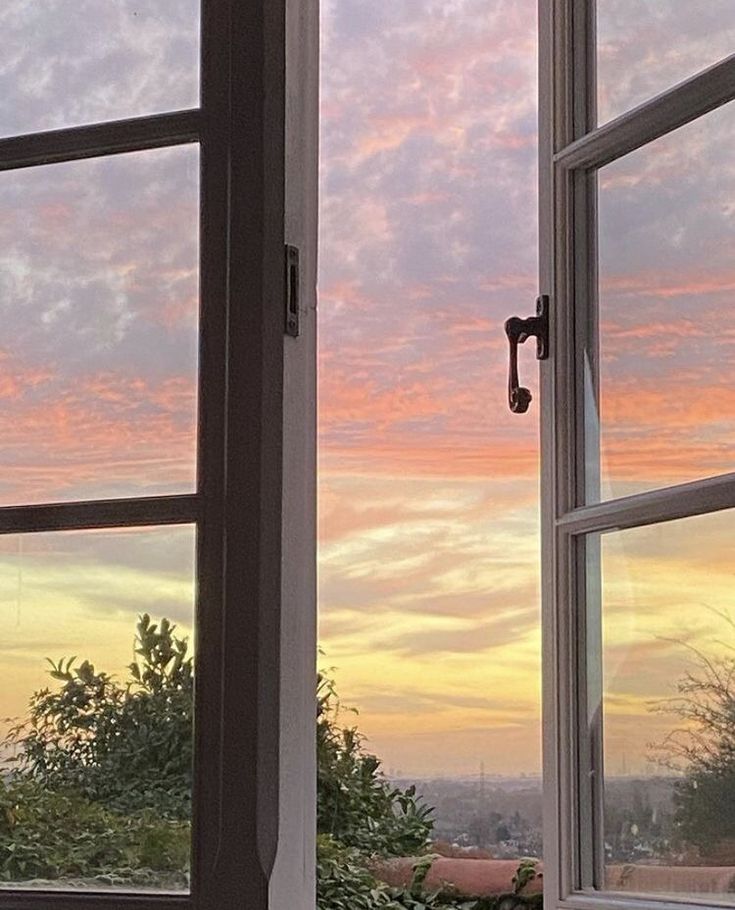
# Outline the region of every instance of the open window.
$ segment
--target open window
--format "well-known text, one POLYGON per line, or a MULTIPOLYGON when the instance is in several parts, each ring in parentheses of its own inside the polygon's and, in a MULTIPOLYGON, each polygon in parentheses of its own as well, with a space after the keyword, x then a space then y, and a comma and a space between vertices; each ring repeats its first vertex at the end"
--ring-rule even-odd
MULTIPOLYGON (((123 613, 132 633, 137 613, 174 620, 193 646, 193 773, 177 821, 190 838, 190 877, 152 886, 144 875, 106 881, 19 873, 1 883, 0 908, 267 908, 314 908, 315 549, 315 352, 317 76, 317 2, 212 0, 144 3, 11 4, 2 10, 4 71, 0 121, 0 152, 3 421, 0 541, 7 640, 2 689, 13 697, 13 668, 35 689, 24 669, 47 658, 96 657, 100 669, 126 667, 131 641, 114 640, 123 613)), ((164 810, 136 789, 137 810, 152 818, 164 810)), ((16 773, 6 763, 3 787, 16 773)), ((2 714, 20 710, 16 700, 2 714)))
POLYGON ((545 894, 547 907, 732 905, 732 886, 714 867, 735 866, 733 842, 705 843, 682 829, 686 803, 705 800, 692 777, 691 755, 682 764, 681 738, 704 732, 680 698, 708 698, 696 685, 700 657, 718 667, 730 628, 714 630, 732 607, 732 524, 735 513, 733 351, 723 332, 731 306, 732 170, 726 143, 735 121, 735 57, 731 56, 734 19, 730 5, 711 4, 685 26, 678 5, 542 0, 540 7, 541 291, 550 297, 550 357, 542 366, 542 449, 545 730, 545 894), (620 782, 638 777, 652 815, 668 813, 669 830, 645 837, 620 808, 620 782), (678 682, 695 679, 694 689, 680 688, 678 682))

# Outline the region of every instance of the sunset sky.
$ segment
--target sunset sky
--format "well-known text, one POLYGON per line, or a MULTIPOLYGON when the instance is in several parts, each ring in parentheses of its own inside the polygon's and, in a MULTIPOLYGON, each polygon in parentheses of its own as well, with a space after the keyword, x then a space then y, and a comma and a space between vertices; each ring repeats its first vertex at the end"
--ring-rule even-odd
MULTIPOLYGON (((332 667, 345 704, 360 709, 359 725, 389 770, 417 775, 538 772, 539 764, 538 403, 523 418, 507 412, 504 319, 532 313, 537 288, 536 0, 323 0, 320 320, 320 608, 322 667, 332 667)), ((186 147, 0 173, 0 504, 191 491, 195 479, 198 150, 186 147)), ((735 330, 721 318, 734 292, 735 164, 728 153, 735 115, 730 105, 609 167, 600 176, 603 497, 733 470, 735 330)), ((5 0, 0 8, 0 136, 197 105, 197 0, 5 0)), ((0 538, 0 604, 6 618, 0 644, 0 718, 20 712, 32 689, 44 683, 43 658, 81 655, 119 672, 130 659, 135 615, 143 609, 191 625, 193 532, 183 528, 0 538)), ((613 772, 644 769, 649 743, 666 734, 672 719, 652 711, 693 660, 685 644, 718 654, 735 636, 716 612, 731 610, 733 517, 727 514, 606 537, 602 549, 609 766, 613 772)), ((600 119, 608 119, 735 48, 735 8, 730 0, 684 5, 691 14, 682 30, 682 0, 599 0, 600 119)), ((530 350, 522 350, 521 380, 535 389, 538 370, 530 350)))
MULTIPOLYGON (((333 664, 346 702, 360 707, 360 725, 389 768, 419 774, 532 771, 539 769, 539 658, 537 405, 523 418, 507 412, 505 317, 532 313, 536 289, 536 20, 534 0, 369 3, 329 0, 324 11, 321 314, 321 630, 326 664, 333 664)), ((735 168, 723 151, 735 118, 729 107, 605 170, 601 176, 602 440, 604 497, 731 470, 735 399, 731 382, 735 337, 719 316, 735 288, 732 266, 735 168)), ((687 524, 610 536, 604 543, 604 623, 610 770, 644 768, 648 742, 669 731, 672 718, 651 714, 651 702, 671 694, 691 655, 671 640, 684 636, 711 651, 729 631, 703 604, 728 610, 733 577, 728 517, 687 524)), ((735 12, 730 2, 688 4, 687 28, 682 28, 682 2, 600 0, 600 114, 602 121, 718 59, 735 48, 735 12)), ((521 379, 533 386, 537 371, 531 350, 522 352, 521 379)))

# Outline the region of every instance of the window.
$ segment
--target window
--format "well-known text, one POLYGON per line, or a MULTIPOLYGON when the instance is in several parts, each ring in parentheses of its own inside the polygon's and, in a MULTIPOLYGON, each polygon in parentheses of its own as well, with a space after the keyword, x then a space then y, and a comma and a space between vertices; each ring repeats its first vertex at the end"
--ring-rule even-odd
MULTIPOLYGON (((154 888, 141 879, 119 882, 30 881, 21 873, 0 888, 0 908, 159 907, 223 910, 236 907, 313 908, 315 601, 314 567, 317 2, 238 3, 228 0, 124 3, 7 4, 0 13, 4 67, 0 122, 0 151, 3 427, 0 445, 0 568, 5 609, 18 612, 18 625, 7 633, 26 656, 19 683, 27 699, 38 679, 28 670, 70 643, 82 657, 91 648, 123 669, 130 645, 113 641, 122 617, 144 613, 174 619, 194 641, 193 782, 190 797, 191 877, 154 888), (286 293, 286 243, 300 250, 300 274, 290 272, 291 294, 286 293), (287 301, 300 318, 298 338, 286 332, 287 301)), ((2 688, 10 692, 7 660, 2 688)))
POLYGON ((676 854, 671 842, 687 837, 680 812, 673 835, 647 840, 616 803, 620 781, 638 776, 652 811, 670 813, 672 792, 688 793, 694 806, 707 798, 692 779, 692 762, 667 773, 656 762, 656 747, 672 748, 666 732, 678 727, 684 738, 702 730, 677 702, 677 680, 697 678, 697 653, 717 664, 724 652, 712 628, 730 608, 731 558, 727 558, 735 496, 733 467, 732 350, 721 333, 729 302, 726 274, 731 232, 731 166, 722 142, 731 132, 735 79, 730 5, 711 4, 690 30, 673 4, 541 2, 541 290, 551 298, 551 358, 542 365, 542 449, 545 725, 545 882, 547 907, 635 906, 733 904, 726 873, 710 867, 735 864, 731 841, 708 846, 689 835, 690 847, 676 854), (646 53, 654 45, 671 51, 646 53))

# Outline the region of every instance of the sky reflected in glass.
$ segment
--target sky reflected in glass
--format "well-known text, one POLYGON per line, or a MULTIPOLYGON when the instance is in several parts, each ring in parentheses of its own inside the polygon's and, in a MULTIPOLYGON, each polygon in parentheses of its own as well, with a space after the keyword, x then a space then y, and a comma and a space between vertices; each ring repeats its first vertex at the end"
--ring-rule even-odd
POLYGON ((735 7, 730 0, 597 0, 598 84, 599 123, 604 123, 732 54, 735 48, 735 7))
POLYGON ((732 471, 735 446, 735 390, 731 381, 735 365, 735 335, 723 315, 730 309, 735 280, 732 253, 735 218, 735 164, 722 153, 735 124, 735 105, 730 104, 602 169, 599 182, 600 412, 602 499, 732 471))

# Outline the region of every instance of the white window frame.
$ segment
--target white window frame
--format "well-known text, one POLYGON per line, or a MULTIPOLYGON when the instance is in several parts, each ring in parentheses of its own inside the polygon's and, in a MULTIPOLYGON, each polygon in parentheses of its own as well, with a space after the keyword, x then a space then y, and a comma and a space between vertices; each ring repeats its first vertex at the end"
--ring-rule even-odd
POLYGON ((585 428, 584 395, 598 394, 584 387, 583 352, 596 336, 597 253, 596 170, 735 98, 735 54, 598 128, 596 124, 595 33, 595 0, 539 0, 540 220, 540 291, 550 296, 551 357, 541 365, 543 710, 544 722, 544 889, 546 909, 595 910, 612 907, 655 910, 718 905, 703 896, 698 902, 601 891, 604 859, 598 846, 603 794, 590 769, 600 767, 601 740, 589 714, 599 702, 599 692, 592 692, 585 661, 599 659, 599 627, 586 617, 586 586, 597 582, 585 578, 586 547, 585 534, 642 526, 735 507, 735 473, 586 506, 585 451, 596 450, 595 429, 585 428))
POLYGON ((316 592, 315 573, 316 254, 318 108, 318 0, 202 0, 200 108, 0 139, 0 171, 199 142, 201 158, 199 419, 197 488, 194 494, 0 508, 0 534, 194 523, 197 529, 197 582, 195 727, 191 894, 168 894, 0 889, 0 910, 161 910, 313 910, 315 899, 315 772, 316 592), (285 335, 285 243, 300 247, 300 337, 285 335))

